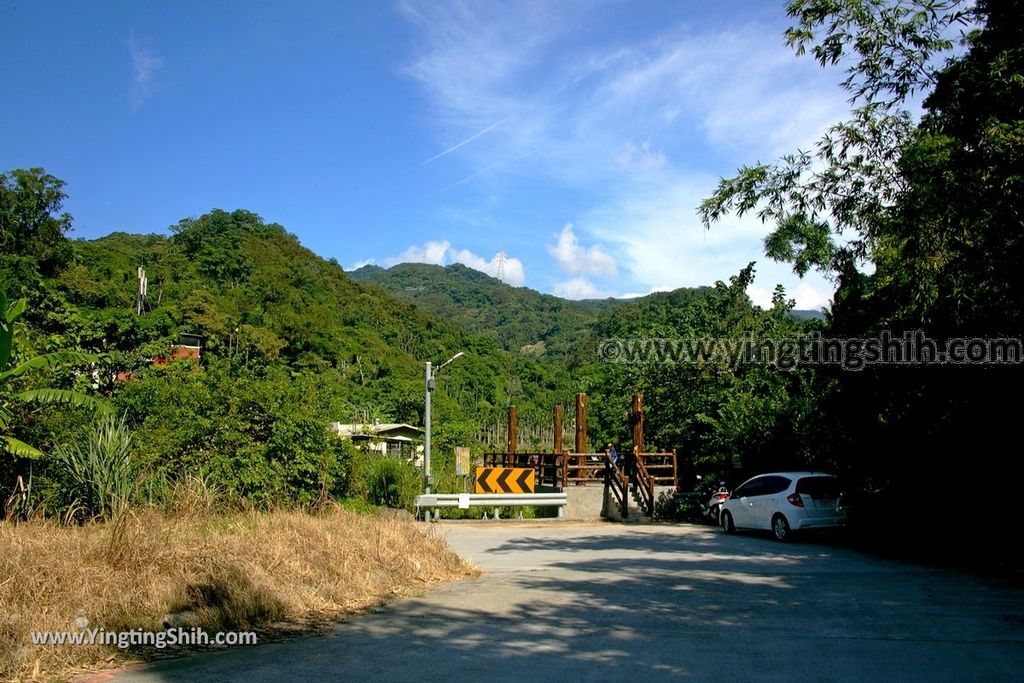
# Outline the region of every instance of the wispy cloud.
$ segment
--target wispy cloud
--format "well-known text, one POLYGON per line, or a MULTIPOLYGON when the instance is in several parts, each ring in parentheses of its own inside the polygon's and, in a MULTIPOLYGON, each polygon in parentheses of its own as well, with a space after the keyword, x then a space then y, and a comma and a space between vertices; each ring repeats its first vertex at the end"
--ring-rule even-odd
POLYGON ((131 111, 135 112, 152 96, 154 89, 154 76, 164 64, 164 60, 139 42, 132 31, 126 42, 132 60, 133 74, 133 81, 130 93, 131 111))
MULTIPOLYGON (((822 71, 810 59, 798 60, 780 41, 781 27, 732 23, 726 28, 704 29, 699 21, 667 26, 658 33, 604 33, 615 38, 597 38, 582 29, 601 10, 572 3, 517 3, 514 8, 487 4, 452 5, 405 0, 402 10, 419 31, 419 50, 405 71, 425 92, 439 136, 454 139, 468 131, 480 131, 444 151, 461 149, 458 159, 468 171, 456 185, 487 179, 490 190, 500 192, 500 179, 546 180, 574 196, 573 226, 548 249, 564 273, 567 264, 585 264, 568 272, 591 275, 596 282, 578 278, 555 285, 566 294, 604 293, 601 276, 620 267, 630 290, 702 285, 726 278, 751 260, 759 260, 759 284, 770 290, 775 282, 799 284, 786 266, 765 261, 761 240, 770 228, 753 219, 727 220, 705 232, 696 217, 696 207, 738 163, 770 159, 799 147, 808 148, 824 128, 846 112, 845 96, 834 84, 835 74, 822 71), (594 256, 578 244, 580 239, 612 245, 617 258, 594 256), (488 132, 486 144, 465 145, 488 132)), ((831 293, 831 284, 812 276, 801 291, 801 306, 831 293)))
POLYGON ((507 118, 485 128, 456 144, 428 159, 421 163, 421 166, 426 165, 451 153, 482 136, 506 122, 507 118))

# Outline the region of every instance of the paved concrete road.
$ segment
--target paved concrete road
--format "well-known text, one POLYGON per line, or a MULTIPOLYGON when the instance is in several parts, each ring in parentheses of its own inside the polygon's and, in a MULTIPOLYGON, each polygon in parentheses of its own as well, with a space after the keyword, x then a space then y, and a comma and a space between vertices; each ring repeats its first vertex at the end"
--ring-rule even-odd
POLYGON ((504 522, 433 525, 460 552, 488 571, 482 578, 439 587, 422 598, 405 601, 339 626, 332 635, 175 660, 120 674, 115 680, 127 682, 172 680, 523 681, 627 680, 802 681, 1020 681, 1024 676, 1024 591, 956 573, 885 561, 809 540, 783 545, 761 536, 725 536, 710 527, 666 526, 628 527, 606 524, 504 522))

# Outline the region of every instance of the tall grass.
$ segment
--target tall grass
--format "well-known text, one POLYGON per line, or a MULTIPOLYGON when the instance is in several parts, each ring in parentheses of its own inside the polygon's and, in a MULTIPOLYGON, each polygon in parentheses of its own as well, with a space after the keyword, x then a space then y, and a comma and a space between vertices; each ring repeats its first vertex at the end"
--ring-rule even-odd
POLYGON ((222 515, 202 514, 194 507, 189 515, 172 515, 149 509, 127 510, 110 523, 96 521, 70 527, 49 519, 17 524, 0 524, 0 680, 65 677, 73 670, 108 667, 161 654, 138 648, 123 652, 112 647, 32 646, 30 633, 34 631, 66 631, 81 623, 110 632, 134 629, 161 631, 167 615, 187 615, 188 626, 200 626, 210 631, 284 629, 327 623, 341 615, 415 593, 430 584, 470 575, 475 571, 451 551, 438 536, 399 516, 387 514, 362 515, 332 506, 315 515, 299 511, 251 512, 222 515))
POLYGON ((423 478, 420 470, 408 462, 359 449, 352 457, 352 474, 350 478, 350 494, 373 505, 399 509, 412 510, 415 497, 423 491, 423 478))
POLYGON ((57 447, 54 458, 60 467, 65 490, 65 499, 76 509, 89 516, 96 516, 110 520, 118 512, 128 506, 136 492, 138 480, 137 471, 131 453, 133 435, 124 418, 108 416, 98 421, 80 442, 57 447))

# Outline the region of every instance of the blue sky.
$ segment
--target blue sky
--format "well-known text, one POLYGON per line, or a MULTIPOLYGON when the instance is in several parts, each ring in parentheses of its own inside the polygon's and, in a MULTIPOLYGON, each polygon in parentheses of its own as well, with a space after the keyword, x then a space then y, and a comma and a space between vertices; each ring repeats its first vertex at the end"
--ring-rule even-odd
POLYGON ((787 24, 782 2, 569 2, 255 2, 95 3, 0 0, 0 170, 39 165, 66 181, 76 237, 94 238, 114 231, 163 232, 178 220, 217 208, 251 210, 284 226, 312 250, 349 268, 371 262, 386 266, 400 261, 462 262, 495 275, 501 250, 506 281, 573 298, 632 295, 726 279, 749 261, 758 260, 758 279, 749 293, 762 303, 778 282, 806 309, 827 304, 833 286, 815 274, 800 281, 785 265, 767 261, 760 246, 767 229, 756 218, 728 219, 704 232, 695 213, 698 202, 738 166, 811 146, 827 125, 841 118, 847 107, 837 73, 795 56, 780 37, 787 24))

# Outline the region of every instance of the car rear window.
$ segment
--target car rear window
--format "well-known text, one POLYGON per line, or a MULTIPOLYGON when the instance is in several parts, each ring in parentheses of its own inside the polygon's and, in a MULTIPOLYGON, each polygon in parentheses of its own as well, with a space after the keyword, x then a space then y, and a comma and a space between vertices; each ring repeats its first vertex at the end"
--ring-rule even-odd
POLYGON ((796 492, 802 494, 806 494, 815 499, 828 499, 840 497, 840 488, 838 480, 834 477, 826 476, 814 476, 801 478, 797 483, 796 492))

